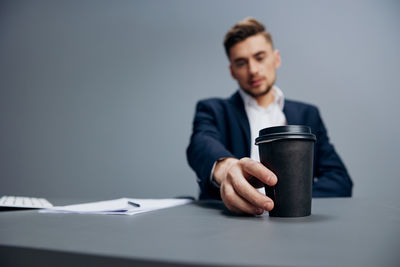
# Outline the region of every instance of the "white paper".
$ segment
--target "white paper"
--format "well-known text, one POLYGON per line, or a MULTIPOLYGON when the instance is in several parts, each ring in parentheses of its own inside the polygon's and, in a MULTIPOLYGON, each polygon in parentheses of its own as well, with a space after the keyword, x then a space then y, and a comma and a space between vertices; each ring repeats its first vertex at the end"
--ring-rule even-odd
POLYGON ((39 212, 44 213, 70 213, 93 214, 103 214, 126 215, 132 215, 176 206, 190 203, 193 201, 190 199, 145 199, 123 198, 112 200, 78 204, 74 205, 62 206, 56 206, 49 208, 40 210, 39 212), (137 207, 129 204, 128 201, 138 203, 141 207, 137 207))

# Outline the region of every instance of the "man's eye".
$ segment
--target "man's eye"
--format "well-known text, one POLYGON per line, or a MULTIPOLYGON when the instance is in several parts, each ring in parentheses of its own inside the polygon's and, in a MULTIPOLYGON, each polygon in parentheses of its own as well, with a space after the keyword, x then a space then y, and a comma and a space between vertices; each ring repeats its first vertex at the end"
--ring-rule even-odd
POLYGON ((243 67, 245 64, 245 62, 237 62, 236 65, 238 67, 243 67))
POLYGON ((265 57, 257 57, 256 60, 260 62, 264 60, 265 57))

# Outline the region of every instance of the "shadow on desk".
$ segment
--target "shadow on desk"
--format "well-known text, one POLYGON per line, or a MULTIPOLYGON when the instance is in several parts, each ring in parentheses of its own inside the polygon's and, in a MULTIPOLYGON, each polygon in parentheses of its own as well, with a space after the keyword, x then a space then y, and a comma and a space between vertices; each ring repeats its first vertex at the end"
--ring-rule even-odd
POLYGON ((196 203, 194 204, 200 207, 208 209, 218 210, 220 211, 222 215, 224 215, 228 217, 239 217, 237 218, 246 217, 256 217, 258 216, 250 215, 240 215, 232 212, 228 210, 222 201, 214 200, 202 200, 195 202, 196 203))
POLYGON ((232 218, 246 218, 263 219, 267 218, 269 221, 283 223, 297 223, 304 222, 311 223, 322 222, 332 220, 334 220, 334 216, 323 214, 311 214, 311 216, 301 217, 289 218, 269 217, 267 212, 260 216, 252 215, 240 215, 232 212, 228 210, 222 201, 214 200, 202 200, 195 202, 195 206, 196 205, 203 208, 210 209, 219 210, 221 215, 232 218))
POLYGON ((238 214, 234 213, 227 209, 223 202, 222 201, 214 200, 202 200, 195 202, 196 203, 194 204, 200 207, 208 209, 219 210, 222 215, 226 217, 237 218, 255 218, 255 219, 263 217, 264 216, 259 216, 242 214, 238 214))

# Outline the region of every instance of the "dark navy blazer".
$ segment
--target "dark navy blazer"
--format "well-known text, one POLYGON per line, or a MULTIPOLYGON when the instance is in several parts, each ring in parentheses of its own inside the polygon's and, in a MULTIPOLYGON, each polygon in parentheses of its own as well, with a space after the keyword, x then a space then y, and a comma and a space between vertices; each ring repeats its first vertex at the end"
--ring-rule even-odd
MULTIPOLYGON (((193 126, 193 131, 187 151, 187 158, 190 165, 197 175, 200 188, 200 199, 206 199, 211 198, 220 199, 219 189, 210 180, 210 174, 214 162, 223 157, 230 157, 241 158, 250 156, 251 139, 250 128, 243 101, 238 91, 227 99, 214 98, 203 100, 197 103, 193 126)), ((352 193, 352 182, 344 165, 328 138, 326 129, 319 114, 317 107, 296 101, 285 100, 283 112, 289 125, 308 125, 317 138, 314 153, 314 170, 313 197, 349 197, 352 193)))

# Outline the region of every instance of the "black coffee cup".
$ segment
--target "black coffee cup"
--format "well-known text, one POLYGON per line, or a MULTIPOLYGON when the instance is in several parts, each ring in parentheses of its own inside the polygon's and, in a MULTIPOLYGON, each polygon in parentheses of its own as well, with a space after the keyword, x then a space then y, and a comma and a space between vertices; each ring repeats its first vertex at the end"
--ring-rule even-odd
POLYGON ((255 141, 259 148, 260 162, 277 175, 278 181, 275 186, 265 186, 266 195, 274 201, 274 209, 268 213, 273 217, 298 217, 309 216, 311 212, 313 169, 314 145, 316 138, 309 127, 297 125, 288 125, 284 126, 271 127, 260 130, 259 135, 255 141))

